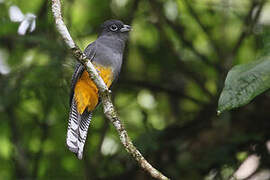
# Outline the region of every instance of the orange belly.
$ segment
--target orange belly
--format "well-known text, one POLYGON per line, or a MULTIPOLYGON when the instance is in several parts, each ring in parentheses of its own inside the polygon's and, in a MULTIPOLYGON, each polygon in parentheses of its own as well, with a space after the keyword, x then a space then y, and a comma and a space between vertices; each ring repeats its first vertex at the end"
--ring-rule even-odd
MULTIPOLYGON (((87 107, 88 112, 89 111, 93 111, 97 105, 99 99, 98 94, 98 90, 95 84, 91 79, 89 76, 87 71, 85 70, 82 74, 80 78, 78 80, 75 86, 74 93, 75 100, 77 105, 77 109, 80 114, 82 114, 87 107)), ((100 66, 98 66, 94 64, 94 65, 98 71, 100 76, 101 76, 108 88, 109 86, 110 88, 113 78, 113 76, 111 68, 100 66)))

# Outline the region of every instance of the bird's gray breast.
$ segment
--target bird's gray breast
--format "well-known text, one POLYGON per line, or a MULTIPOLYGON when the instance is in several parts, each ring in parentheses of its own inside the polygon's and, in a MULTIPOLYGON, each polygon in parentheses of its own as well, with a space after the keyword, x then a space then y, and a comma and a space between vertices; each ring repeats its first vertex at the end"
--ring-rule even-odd
POLYGON ((99 64, 100 65, 107 67, 111 67, 114 74, 114 77, 118 77, 119 74, 121 69, 123 55, 124 45, 121 44, 121 42, 116 42, 109 39, 99 39, 96 43, 96 52, 93 61, 99 64))

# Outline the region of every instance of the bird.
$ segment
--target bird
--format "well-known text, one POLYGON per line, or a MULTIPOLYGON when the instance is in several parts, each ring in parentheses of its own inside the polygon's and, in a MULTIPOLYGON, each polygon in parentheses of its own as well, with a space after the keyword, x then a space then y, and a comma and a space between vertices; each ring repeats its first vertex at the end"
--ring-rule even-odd
MULTIPOLYGON (((70 104, 70 108, 69 117, 66 140, 66 144, 69 150, 77 155, 77 159, 83 159, 83 154, 84 146, 93 112, 99 104, 100 100, 97 87, 90 77, 84 66, 80 63, 77 63, 71 81, 70 104)), ((96 40, 88 45, 84 51, 84 53, 88 59, 90 59, 92 63, 108 88, 111 88, 112 84, 114 84, 118 78, 120 73, 125 45, 128 38, 131 26, 125 24, 121 21, 112 19, 104 22, 101 26, 100 31, 96 40)))

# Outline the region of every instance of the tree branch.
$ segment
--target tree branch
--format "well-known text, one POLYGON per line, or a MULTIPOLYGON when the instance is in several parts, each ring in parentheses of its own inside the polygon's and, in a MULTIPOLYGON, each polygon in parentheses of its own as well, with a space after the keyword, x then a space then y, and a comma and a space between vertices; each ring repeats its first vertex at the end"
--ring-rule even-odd
POLYGON ((231 179, 235 178, 238 179, 245 179, 249 177, 257 171, 259 167, 260 163, 260 156, 259 156, 255 154, 251 154, 244 160, 236 171, 231 179))
POLYGON ((29 158, 28 160, 26 149, 24 149, 20 140, 21 134, 18 129, 19 129, 18 126, 14 113, 14 109, 13 105, 10 105, 9 107, 4 110, 7 112, 9 119, 9 124, 11 132, 11 140, 14 146, 15 151, 13 159, 15 167, 15 172, 16 178, 21 179, 27 178, 29 175, 29 171, 27 168, 29 164, 29 158))
POLYGON ((196 49, 191 41, 185 36, 186 29, 183 24, 179 23, 181 22, 175 23, 170 20, 162 13, 159 12, 162 12, 162 5, 160 5, 160 3, 154 0, 150 0, 151 5, 154 12, 160 20, 162 20, 177 33, 183 44, 189 49, 199 58, 207 65, 213 67, 214 67, 218 70, 222 70, 222 67, 218 64, 213 62, 206 56, 200 52, 196 49))
POLYGON ((156 84, 141 80, 129 79, 122 79, 121 82, 124 86, 128 86, 130 88, 131 86, 147 88, 153 91, 160 92, 165 92, 172 95, 176 97, 179 97, 187 99, 197 104, 202 105, 206 104, 207 103, 203 101, 195 98, 191 96, 185 94, 185 93, 178 89, 174 89, 164 86, 157 84, 156 84))
MULTIPOLYGON (((163 27, 162 26, 161 21, 159 21, 156 23, 153 24, 158 28, 160 32, 161 38, 163 38, 166 43, 169 47, 169 49, 174 55, 177 59, 176 63, 177 63, 179 68, 181 68, 181 72, 196 83, 206 95, 210 97, 210 99, 215 99, 214 95, 207 89, 205 88, 204 83, 203 75, 190 69, 190 66, 185 63, 179 53, 173 45, 166 34, 163 27)), ((154 6, 153 8, 155 8, 154 6)))
POLYGON ((251 31, 254 26, 258 20, 262 11, 262 9, 266 1, 267 0, 261 0, 259 4, 257 0, 253 0, 253 1, 247 15, 246 16, 244 20, 244 26, 240 35, 235 45, 232 50, 232 54, 234 57, 240 48, 243 42, 247 36, 251 34, 251 31), (257 6, 258 6, 258 8, 255 15, 254 16, 253 20, 252 18, 253 12, 254 12, 257 6))
MULTIPOLYGON (((38 174, 40 166, 40 161, 43 155, 44 151, 44 146, 45 142, 48 137, 49 125, 47 122, 44 122, 39 124, 41 130, 41 132, 42 130, 40 139, 41 145, 39 151, 34 155, 33 164, 34 164, 32 172, 32 177, 33 179, 37 179, 38 178, 38 174)), ((47 117, 44 117, 45 121, 46 121, 47 117)))
POLYGON ((92 79, 98 88, 101 99, 106 117, 112 122, 118 133, 121 141, 127 151, 134 157, 141 167, 143 169, 147 172, 154 178, 162 180, 167 180, 169 179, 149 164, 133 144, 130 139, 113 105, 110 96, 110 92, 102 79, 98 74, 92 63, 90 61, 82 52, 77 46, 72 39, 63 21, 61 14, 61 5, 60 0, 52 0, 52 10, 54 17, 57 29, 65 42, 70 49, 72 53, 76 58, 79 62, 83 64, 92 79))
POLYGON ((221 50, 216 42, 211 35, 211 32, 210 32, 208 27, 204 25, 202 21, 200 19, 198 14, 197 13, 193 8, 188 0, 184 0, 185 3, 189 12, 203 31, 207 37, 211 45, 216 52, 219 58, 222 58, 222 54, 221 50))

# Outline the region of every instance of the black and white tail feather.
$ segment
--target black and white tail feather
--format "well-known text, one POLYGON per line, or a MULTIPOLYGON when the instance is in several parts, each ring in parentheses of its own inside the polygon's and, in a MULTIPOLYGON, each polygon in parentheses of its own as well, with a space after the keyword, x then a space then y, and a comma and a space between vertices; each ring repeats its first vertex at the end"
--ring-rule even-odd
MULTIPOLYGON (((83 65, 81 63, 77 63, 75 67, 75 71, 72 76, 71 88, 70 97, 70 107, 69 120, 67 134, 66 143, 69 150, 77 154, 78 159, 82 159, 83 155, 83 150, 85 142, 87 137, 88 127, 89 127, 92 116, 92 112, 88 112, 87 110, 84 111, 82 115, 77 111, 77 106, 75 101, 74 94, 75 85, 85 69, 83 65)), ((87 57, 92 61, 94 57, 96 52, 96 43, 94 42, 90 44, 87 47, 84 52, 87 57)))
POLYGON ((82 159, 83 155, 83 151, 85 142, 87 137, 88 127, 89 127, 92 116, 92 112, 88 112, 86 109, 81 116, 77 110, 77 106, 75 102, 75 100, 73 97, 72 102, 70 107, 69 120, 67 134, 66 143, 70 151, 71 151, 77 154, 78 159, 82 159))

